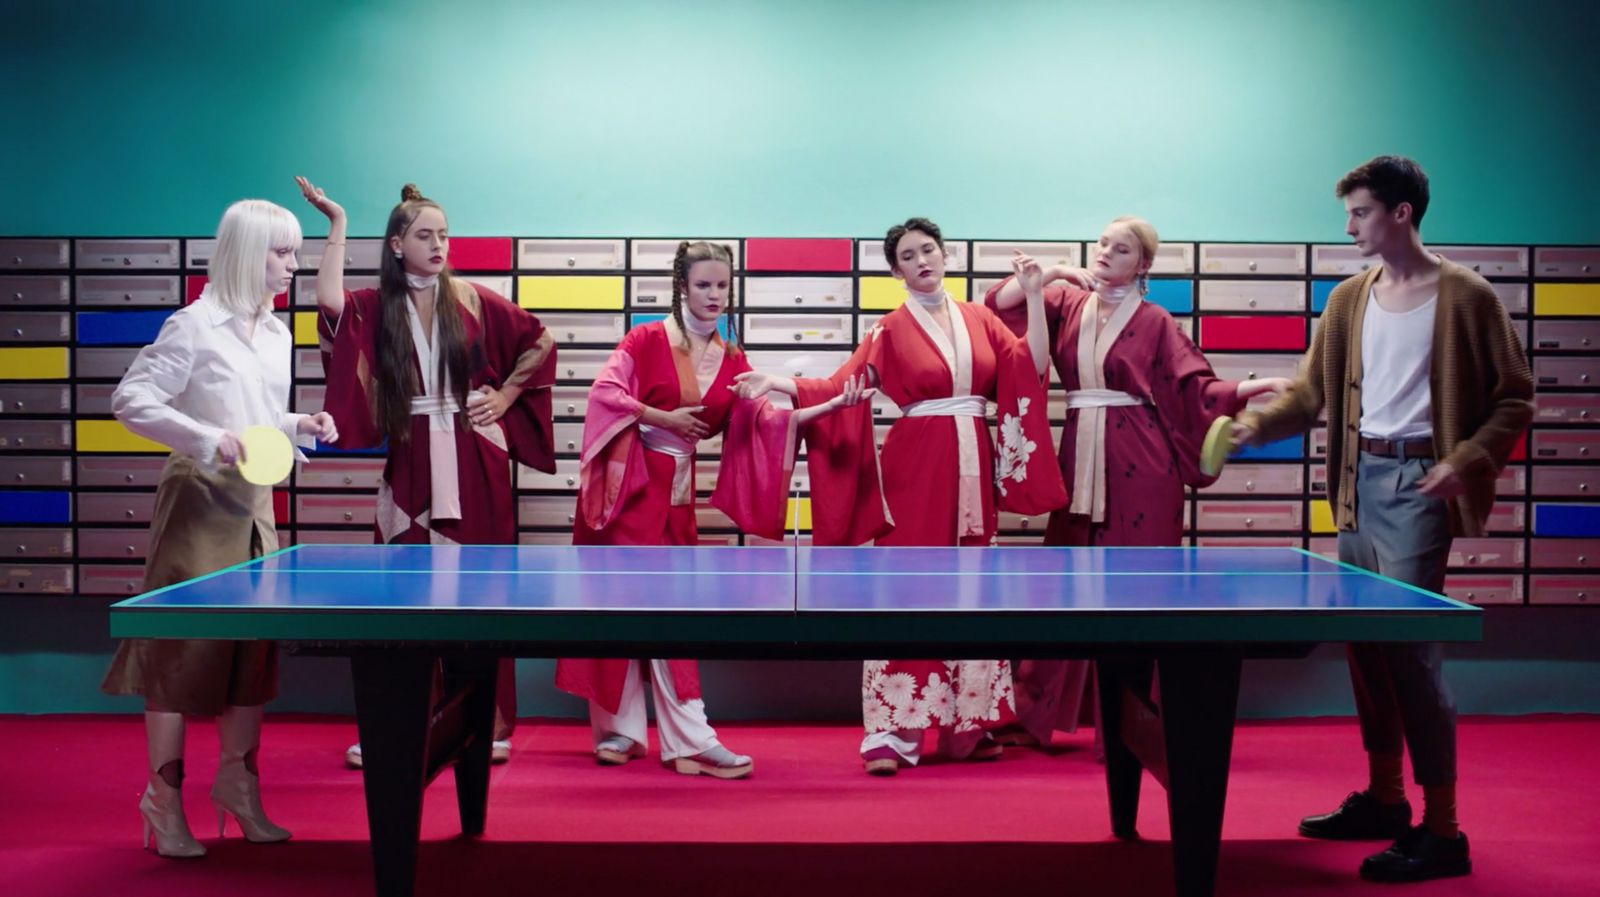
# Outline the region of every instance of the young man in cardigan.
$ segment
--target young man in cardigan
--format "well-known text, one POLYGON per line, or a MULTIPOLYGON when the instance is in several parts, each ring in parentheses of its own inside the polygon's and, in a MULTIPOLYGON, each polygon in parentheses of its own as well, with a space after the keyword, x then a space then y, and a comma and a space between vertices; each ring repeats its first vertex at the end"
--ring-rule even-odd
MULTIPOLYGON (((1425 250, 1419 231, 1429 200, 1428 179, 1415 161, 1382 155, 1346 174, 1335 187, 1347 210, 1346 230, 1362 255, 1382 262, 1334 288, 1294 387, 1259 412, 1243 412, 1232 433, 1236 444, 1268 442, 1310 430, 1325 407, 1328 419, 1328 490, 1337 517, 1339 559, 1434 592, 1442 591, 1452 537, 1481 535, 1493 503, 1496 477, 1532 416, 1532 379, 1525 353, 1495 292, 1481 276, 1425 250)), ((1456 707, 1441 674, 1442 650, 1438 644, 1350 644, 1349 661, 1370 777, 1367 789, 1352 793, 1335 812, 1305 818, 1298 827, 1303 836, 1333 839, 1395 839, 1392 846, 1362 862, 1361 876, 1380 881, 1415 881, 1470 873, 1468 842, 1456 824, 1456 707), (1403 781, 1403 758, 1406 747, 1425 800, 1421 825, 1413 827, 1403 781)))

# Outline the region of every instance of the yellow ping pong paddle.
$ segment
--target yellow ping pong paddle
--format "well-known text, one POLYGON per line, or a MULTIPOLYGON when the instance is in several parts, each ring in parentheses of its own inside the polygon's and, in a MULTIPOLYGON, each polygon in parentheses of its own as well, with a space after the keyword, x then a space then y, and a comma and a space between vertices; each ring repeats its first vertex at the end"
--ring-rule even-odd
POLYGON ((260 425, 247 428, 239 436, 244 449, 244 456, 237 465, 241 475, 246 481, 256 485, 271 486, 279 484, 287 478, 293 466, 294 457, 291 442, 283 432, 275 427, 260 425))
POLYGON ((1201 446, 1199 464, 1200 471, 1207 477, 1217 476, 1225 465, 1232 449, 1231 440, 1231 427, 1234 419, 1225 415, 1216 418, 1210 426, 1201 446))

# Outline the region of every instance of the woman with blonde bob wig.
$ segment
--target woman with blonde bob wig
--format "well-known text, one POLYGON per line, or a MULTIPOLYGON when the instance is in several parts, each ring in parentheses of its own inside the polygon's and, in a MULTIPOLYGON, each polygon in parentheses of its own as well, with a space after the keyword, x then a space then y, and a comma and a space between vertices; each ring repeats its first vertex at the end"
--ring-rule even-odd
MULTIPOLYGON (((157 489, 144 587, 145 591, 197 577, 277 550, 271 488, 245 482, 235 465, 246 456, 239 434, 251 426, 272 426, 303 447, 338 439, 332 417, 288 412, 292 334, 271 312, 274 297, 290 287, 302 234, 296 218, 284 208, 262 200, 242 200, 228 207, 219 225, 210 281, 197 301, 169 316, 155 341, 142 349, 113 394, 113 414, 131 431, 172 448, 157 489)), ((262 808, 256 759, 264 704, 277 694, 276 644, 262 641, 159 640, 131 639, 121 643, 101 688, 109 694, 144 696, 149 776, 139 807, 144 824, 143 843, 165 857, 200 857, 206 850, 190 833, 182 803, 185 714, 219 716, 220 764, 210 795, 222 833, 226 815, 234 816, 246 840, 259 843, 286 841, 291 834, 269 821, 262 808)))

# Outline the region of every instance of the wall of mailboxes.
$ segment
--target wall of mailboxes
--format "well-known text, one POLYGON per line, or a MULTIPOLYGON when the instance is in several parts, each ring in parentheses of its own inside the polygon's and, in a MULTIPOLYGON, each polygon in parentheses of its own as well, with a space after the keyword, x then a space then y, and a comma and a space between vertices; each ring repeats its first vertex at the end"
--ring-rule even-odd
MULTIPOLYGON (((139 589, 162 447, 131 434, 109 415, 110 393, 141 345, 151 341, 171 311, 199 294, 214 241, 206 239, 5 238, 0 247, 0 593, 127 596, 139 589)), ((1477 604, 1600 604, 1600 247, 1434 246, 1491 279, 1530 354, 1538 390, 1535 423, 1502 476, 1488 537, 1456 540, 1446 591, 1477 604)), ((561 345, 555 396, 557 472, 517 471, 520 538, 527 544, 569 543, 587 387, 627 328, 663 316, 670 303, 669 269, 677 239, 632 238, 556 239, 457 237, 451 243, 454 268, 536 312, 561 345)), ((1163 245, 1148 297, 1173 312, 1225 378, 1293 373, 1333 285, 1368 265, 1349 245, 1172 242, 1163 245)), ((753 366, 807 377, 830 374, 864 332, 903 297, 873 238, 728 238, 738 255, 738 310, 753 366)), ((1324 432, 1243 452, 1212 487, 1192 494, 1185 511, 1190 544, 1293 546, 1333 555, 1335 536, 1326 494, 1324 432)), ((318 450, 274 496, 283 543, 370 542, 381 457, 377 452, 318 450)), ((276 300, 279 313, 295 334, 293 407, 312 412, 321 406, 323 371, 315 336, 314 293, 324 243, 307 239, 294 287, 276 300)), ((978 298, 1008 270, 1013 247, 1050 262, 1083 263, 1084 242, 951 240, 948 287, 958 299, 978 298)), ((380 240, 350 239, 345 262, 348 287, 375 286, 380 240)), ((697 511, 704 541, 720 544, 754 543, 704 504, 697 511)), ((789 525, 803 541, 810 522, 804 459, 795 470, 789 525)), ((1001 520, 1001 543, 1036 544, 1045 521, 1006 513, 1001 520)), ((719 439, 703 446, 695 483, 703 496, 715 485, 719 439)), ((1066 406, 1058 384, 1048 408, 1058 436, 1066 406)), ((898 411, 882 398, 874 407, 881 436, 898 411)))

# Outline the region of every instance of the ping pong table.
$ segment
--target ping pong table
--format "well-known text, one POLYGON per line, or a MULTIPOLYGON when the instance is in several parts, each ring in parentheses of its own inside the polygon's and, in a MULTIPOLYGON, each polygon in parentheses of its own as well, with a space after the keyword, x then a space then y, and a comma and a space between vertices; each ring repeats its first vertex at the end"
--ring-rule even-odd
POLYGON ((915 658, 1090 658, 1097 661, 1112 833, 1133 839, 1143 770, 1167 788, 1176 893, 1188 897, 1213 894, 1242 661, 1251 657, 1303 657, 1321 642, 1475 641, 1481 638, 1482 614, 1477 608, 1295 548, 950 548, 399 546, 302 545, 118 603, 109 614, 114 637, 289 640, 298 651, 351 658, 376 890, 383 897, 413 893, 423 792, 436 773, 453 762, 463 835, 481 835, 485 826, 496 663, 501 657, 683 657, 764 659, 915 658))

